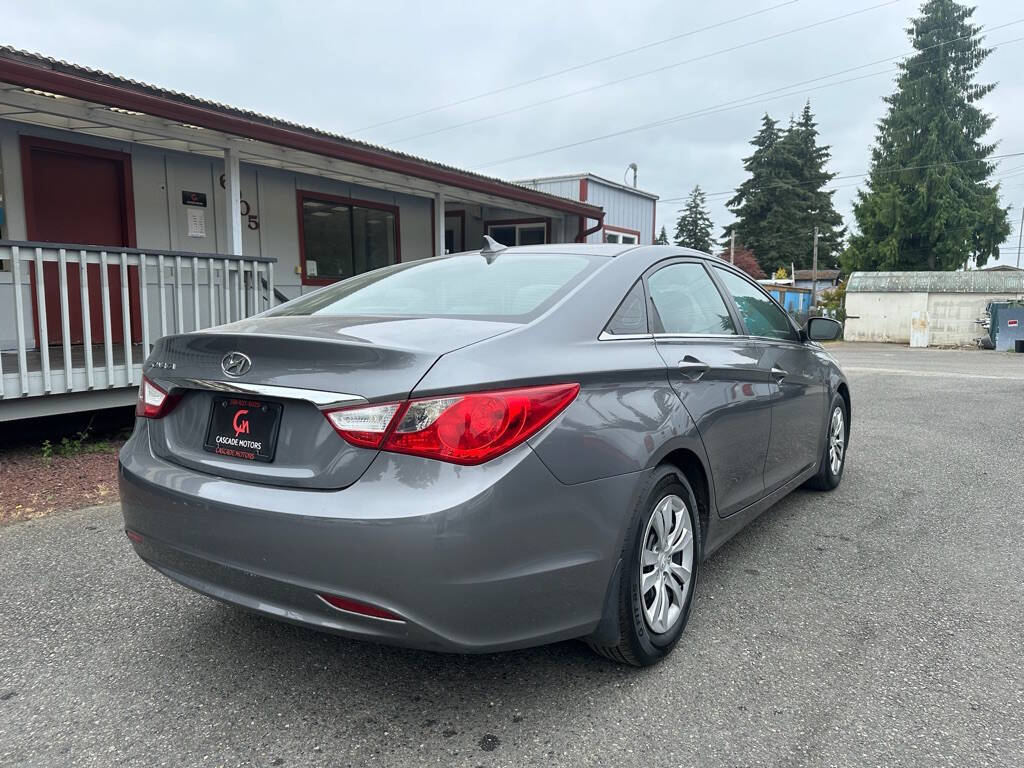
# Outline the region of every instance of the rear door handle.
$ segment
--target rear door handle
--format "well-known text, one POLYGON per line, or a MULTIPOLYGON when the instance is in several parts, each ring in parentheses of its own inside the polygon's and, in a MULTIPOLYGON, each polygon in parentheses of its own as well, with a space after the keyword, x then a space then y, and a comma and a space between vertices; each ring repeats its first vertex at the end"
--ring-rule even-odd
POLYGON ((781 384, 788 374, 788 372, 782 369, 774 366, 771 370, 771 374, 775 381, 781 384))
POLYGON ((696 381, 711 368, 708 364, 690 355, 686 355, 678 364, 678 369, 685 378, 696 381))

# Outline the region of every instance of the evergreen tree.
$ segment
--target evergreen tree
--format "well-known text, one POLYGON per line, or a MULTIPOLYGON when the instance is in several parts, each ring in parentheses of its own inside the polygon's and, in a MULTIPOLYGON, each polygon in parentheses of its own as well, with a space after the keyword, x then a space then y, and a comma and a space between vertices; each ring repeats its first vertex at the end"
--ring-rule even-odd
POLYGON ((828 146, 819 146, 817 127, 808 101, 798 120, 791 120, 785 131, 767 114, 763 117, 761 128, 751 143, 755 148, 753 154, 743 161, 749 176, 737 189, 734 197, 726 205, 738 220, 723 233, 727 243, 734 227, 746 247, 753 251, 762 267, 772 272, 793 263, 799 268, 811 267, 814 227, 819 226, 819 265, 830 265, 830 254, 839 250, 845 233, 841 217, 834 209, 831 192, 823 188, 836 176, 825 168, 831 154, 828 146))
POLYGON ((953 270, 965 267, 972 258, 979 267, 998 254, 998 246, 1009 234, 1008 210, 999 206, 998 185, 988 181, 994 167, 988 160, 996 145, 982 142, 994 119, 979 108, 978 102, 996 86, 974 83, 976 72, 991 50, 981 47, 980 27, 970 22, 974 9, 950 0, 927 0, 907 31, 917 52, 901 63, 895 92, 887 98, 888 111, 880 122, 866 189, 859 192, 854 208, 858 230, 842 260, 847 270, 953 270))
POLYGON ((667 232, 665 226, 662 226, 659 234, 654 244, 659 245, 668 245, 669 243, 667 232))
POLYGON ((737 189, 735 195, 725 204, 738 220, 725 229, 724 237, 726 242, 730 239, 732 230, 736 228, 738 237, 755 255, 762 267, 774 270, 778 265, 790 263, 793 247, 797 243, 796 230, 799 211, 798 191, 794 183, 795 160, 790 154, 791 149, 783 140, 784 134, 778 127, 778 123, 765 113, 759 132, 751 142, 755 151, 743 161, 748 177, 737 189))
POLYGON ((791 157, 794 163, 792 174, 802 200, 797 213, 799 225, 795 229, 796 240, 793 244, 796 253, 790 261, 799 268, 810 268, 813 258, 813 231, 816 226, 819 231, 819 267, 825 268, 835 266, 835 256, 840 253, 846 232, 841 215, 834 208, 832 198, 834 191, 825 189, 836 175, 825 168, 831 156, 829 145, 818 145, 818 129, 808 100, 805 105, 798 120, 792 123, 782 140, 788 145, 786 156, 791 157))
POLYGON ((676 245, 695 249, 700 251, 709 252, 713 249, 712 235, 713 225, 706 207, 706 197, 699 185, 693 189, 680 213, 675 232, 675 241, 676 245))

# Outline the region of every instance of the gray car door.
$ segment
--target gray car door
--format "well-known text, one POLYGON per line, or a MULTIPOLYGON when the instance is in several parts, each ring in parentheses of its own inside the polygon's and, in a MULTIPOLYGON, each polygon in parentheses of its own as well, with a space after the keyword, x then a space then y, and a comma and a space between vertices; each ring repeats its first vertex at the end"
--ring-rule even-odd
POLYGON ((770 377, 772 392, 772 411, 771 434, 764 470, 765 490, 770 493, 813 465, 819 457, 827 407, 826 368, 818 358, 818 345, 803 342, 787 313, 757 284, 731 270, 715 266, 714 271, 733 300, 747 333, 758 352, 758 367, 770 377))
POLYGON ((764 495, 763 468, 768 449, 771 423, 771 391, 767 372, 758 366, 759 352, 749 340, 741 336, 738 318, 699 259, 682 259, 655 266, 646 276, 651 324, 658 350, 665 363, 670 382, 699 430, 709 460, 719 515, 726 516, 741 509, 764 495))

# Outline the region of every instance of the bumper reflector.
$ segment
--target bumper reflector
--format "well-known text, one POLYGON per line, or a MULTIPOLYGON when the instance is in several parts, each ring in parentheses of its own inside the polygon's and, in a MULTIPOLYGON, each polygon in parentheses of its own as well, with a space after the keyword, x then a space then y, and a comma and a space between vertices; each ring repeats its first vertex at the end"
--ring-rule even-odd
POLYGON ((134 531, 129 529, 125 529, 125 533, 128 538, 133 542, 137 544, 142 544, 144 539, 142 535, 134 531))
POLYGON ((405 621, 400 616, 381 608, 349 598, 324 594, 318 594, 319 598, 329 605, 337 610, 389 621, 401 622, 405 621))

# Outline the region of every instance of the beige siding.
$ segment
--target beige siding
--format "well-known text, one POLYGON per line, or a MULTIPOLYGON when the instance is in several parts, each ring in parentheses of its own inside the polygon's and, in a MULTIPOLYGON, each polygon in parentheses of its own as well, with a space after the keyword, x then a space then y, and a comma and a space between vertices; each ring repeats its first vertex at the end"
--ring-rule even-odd
POLYGON ((911 315, 915 311, 921 312, 927 311, 928 293, 880 293, 847 293, 846 302, 847 320, 845 324, 844 339, 848 341, 865 341, 909 343, 911 315))
POLYGON ((847 294, 846 302, 847 318, 844 339, 850 341, 865 341, 909 343, 912 314, 917 311, 926 322, 930 346, 967 346, 973 344, 975 339, 983 334, 983 329, 976 322, 990 301, 1004 301, 1017 298, 1017 294, 896 292, 857 292, 847 294))

